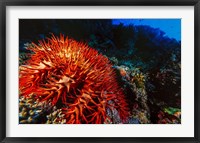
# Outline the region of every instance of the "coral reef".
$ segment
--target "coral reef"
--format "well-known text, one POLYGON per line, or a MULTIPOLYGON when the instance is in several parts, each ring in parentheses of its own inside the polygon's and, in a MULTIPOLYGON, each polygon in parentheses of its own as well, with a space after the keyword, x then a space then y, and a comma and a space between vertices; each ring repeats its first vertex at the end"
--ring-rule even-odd
POLYGON ((19 123, 23 124, 32 123, 44 123, 46 119, 45 116, 45 114, 49 112, 53 107, 51 101, 51 100, 41 102, 40 103, 38 98, 37 100, 33 94, 29 94, 31 95, 24 97, 26 96, 20 96, 19 101, 19 123))
POLYGON ((52 113, 51 113, 46 116, 47 118, 46 124, 66 124, 67 120, 65 118, 65 114, 64 114, 62 109, 57 109, 55 105, 52 111, 52 113))
POLYGON ((166 123, 171 124, 180 124, 181 122, 181 114, 180 109, 169 107, 170 108, 165 108, 164 111, 160 111, 158 114, 158 119, 159 117, 158 123, 161 124, 168 124, 166 123))
POLYGON ((52 37, 47 40, 40 41, 38 45, 32 43, 27 49, 33 52, 30 57, 26 62, 27 64, 20 66, 19 77, 20 96, 28 97, 30 94, 34 94, 34 98, 39 99, 39 102, 47 101, 51 100, 52 105, 62 109, 62 113, 65 114, 66 123, 94 123, 98 124, 106 122, 107 119, 112 120, 107 114, 107 109, 113 110, 117 111, 122 122, 126 122, 126 120, 129 115, 129 109, 122 88, 120 88, 117 82, 115 73, 109 60, 95 50, 82 43, 79 43, 71 39, 65 38, 61 34, 59 38, 52 35, 52 37))
POLYGON ((115 67, 118 71, 124 86, 127 96, 129 99, 129 104, 131 108, 131 115, 129 119, 129 122, 131 122, 137 119, 138 120, 134 122, 138 122, 144 124, 150 123, 150 119, 149 110, 148 103, 147 105, 148 98, 146 90, 145 83, 147 76, 141 72, 139 68, 130 68, 123 65, 119 66, 115 66, 115 67))
POLYGON ((167 37, 163 31, 159 29, 144 25, 126 25, 122 23, 118 25, 113 25, 111 19, 32 19, 20 19, 19 56, 20 83, 19 112, 19 122, 27 124, 33 123, 54 124, 79 123, 84 123, 119 124, 123 123, 134 124, 181 124, 181 41, 167 37), (50 37, 49 30, 57 35, 60 33, 66 33, 75 40, 61 36, 59 38, 53 36, 47 40, 40 41, 38 44, 34 44, 40 39, 50 37), (82 43, 75 42, 80 40, 82 43), (88 46, 83 43, 88 43, 88 46))

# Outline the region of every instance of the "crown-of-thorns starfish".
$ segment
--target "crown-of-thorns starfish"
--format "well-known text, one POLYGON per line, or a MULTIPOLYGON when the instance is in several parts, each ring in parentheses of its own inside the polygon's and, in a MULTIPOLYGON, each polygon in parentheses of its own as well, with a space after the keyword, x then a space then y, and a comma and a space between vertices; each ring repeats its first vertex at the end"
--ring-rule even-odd
POLYGON ((29 96, 29 94, 34 94, 36 98, 40 99, 40 101, 51 100, 53 105, 61 107, 68 123, 105 123, 107 119, 112 122, 112 118, 106 114, 108 110, 113 111, 113 110, 118 111, 120 118, 124 121, 126 120, 129 114, 129 109, 122 90, 119 86, 116 79, 116 75, 109 60, 97 51, 87 46, 87 45, 68 38, 64 38, 64 36, 56 37, 53 34, 52 37, 41 41, 37 44, 31 43, 28 49, 33 52, 25 65, 20 66, 19 77, 20 96, 29 96))

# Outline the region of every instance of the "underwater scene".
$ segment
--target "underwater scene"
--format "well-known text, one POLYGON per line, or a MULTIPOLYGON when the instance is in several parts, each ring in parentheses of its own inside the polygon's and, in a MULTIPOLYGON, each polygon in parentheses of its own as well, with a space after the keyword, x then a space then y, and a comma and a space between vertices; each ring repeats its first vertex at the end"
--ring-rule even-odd
POLYGON ((181 19, 129 19, 124 19, 19 19, 19 120, 19 124, 181 124, 181 19))

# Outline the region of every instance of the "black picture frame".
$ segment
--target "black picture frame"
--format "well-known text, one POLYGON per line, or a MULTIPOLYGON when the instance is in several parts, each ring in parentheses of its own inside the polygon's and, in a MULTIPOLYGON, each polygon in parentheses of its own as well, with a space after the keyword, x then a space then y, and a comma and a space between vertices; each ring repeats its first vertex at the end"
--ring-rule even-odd
POLYGON ((200 0, 105 0, 107 1, 99 0, 0 0, 0 45, 1 43, 0 50, 0 109, 0 141, 3 142, 63 142, 102 142, 106 143, 115 142, 126 142, 128 143, 133 142, 137 143, 150 142, 163 142, 184 143, 195 143, 200 142, 200 102, 199 87, 200 75, 199 77, 200 67, 199 65, 200 61, 200 52, 199 48, 200 44, 200 0), (194 6, 195 10, 194 9, 195 21, 195 58, 195 82, 194 80, 195 88, 194 86, 195 92, 195 106, 194 104, 195 114, 194 120, 195 126, 194 133, 194 137, 124 137, 114 137, 116 138, 108 137, 64 137, 60 138, 54 137, 49 138, 45 137, 6 137, 6 7, 9 6, 64 6, 62 5, 71 6, 130 6, 194 6))

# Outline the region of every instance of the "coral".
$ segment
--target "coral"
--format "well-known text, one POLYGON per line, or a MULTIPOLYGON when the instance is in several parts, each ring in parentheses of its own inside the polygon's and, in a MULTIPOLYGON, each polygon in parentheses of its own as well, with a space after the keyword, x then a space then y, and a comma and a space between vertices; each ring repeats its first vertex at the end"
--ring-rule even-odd
POLYGON ((124 85, 125 93, 126 94, 128 99, 129 99, 129 104, 131 112, 131 115, 128 120, 128 123, 137 123, 146 124, 151 122, 150 119, 149 109, 148 104, 148 96, 146 90, 145 83, 148 76, 148 75, 143 73, 140 68, 138 68, 134 67, 130 68, 124 65, 119 65, 121 66, 114 66, 114 68, 118 71, 119 75, 121 78, 122 85, 124 85))
POLYGON ((19 65, 21 65, 26 64, 26 60, 27 60, 29 56, 25 53, 20 53, 19 56, 19 65))
POLYGON ((129 73, 130 69, 129 68, 123 65, 119 65, 121 66, 113 66, 113 68, 117 69, 120 75, 124 81, 129 80, 130 80, 130 71, 129 73))
POLYGON ((138 121, 142 124, 146 124, 150 123, 150 122, 147 115, 148 115, 147 111, 142 109, 138 110, 137 108, 137 110, 133 110, 132 116, 133 118, 131 119, 138 119, 138 121))
POLYGON ((46 116, 47 118, 46 124, 65 124, 66 123, 65 114, 64 114, 62 109, 57 109, 55 105, 52 112, 53 113, 51 113, 46 116))
POLYGON ((132 70, 131 68, 130 77, 130 82, 129 80, 131 87, 131 88, 135 94, 135 101, 138 101, 140 105, 144 110, 148 112, 149 108, 147 104, 148 99, 145 85, 145 82, 148 76, 148 75, 143 73, 139 68, 133 68, 132 70))
POLYGON ((32 43, 27 49, 33 52, 26 65, 21 65, 19 69, 19 80, 20 96, 28 97, 30 93, 41 102, 51 100, 53 106, 57 106, 57 108, 62 109, 62 113, 65 114, 66 123, 104 123, 108 119, 112 121, 107 114, 107 109, 111 110, 115 109, 118 113, 122 122, 126 122, 126 120, 129 115, 129 109, 123 91, 119 86, 117 82, 115 73, 109 60, 95 50, 82 43, 79 43, 72 39, 66 38, 62 35, 58 37, 53 36, 47 40, 39 41, 39 45, 32 43))
POLYGON ((46 119, 44 115, 45 113, 50 111, 53 107, 51 101, 51 100, 41 102, 40 103, 38 98, 37 100, 33 94, 29 94, 31 95, 24 97, 26 96, 20 96, 19 101, 19 123, 22 124, 27 124, 34 123, 34 124, 38 123, 42 123, 46 121, 46 119))
POLYGON ((166 108, 165 107, 164 111, 160 111, 158 114, 158 123, 161 124, 180 124, 181 122, 181 114, 180 109, 173 108, 169 107, 168 109, 166 108))
POLYGON ((133 83, 135 83, 138 88, 143 88, 144 90, 145 86, 145 80, 146 76, 137 68, 135 68, 131 73, 131 77, 130 81, 133 83))
POLYGON ((118 59, 115 57, 111 57, 110 60, 114 65, 118 65, 118 59))

